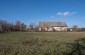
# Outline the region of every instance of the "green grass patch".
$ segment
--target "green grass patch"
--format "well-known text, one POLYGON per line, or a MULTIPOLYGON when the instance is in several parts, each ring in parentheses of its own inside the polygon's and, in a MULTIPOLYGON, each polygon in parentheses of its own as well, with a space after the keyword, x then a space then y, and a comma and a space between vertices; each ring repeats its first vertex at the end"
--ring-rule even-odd
POLYGON ((66 46, 68 42, 69 43, 72 43, 76 40, 82 38, 84 38, 85 37, 85 33, 83 32, 12 32, 8 33, 0 33, 0 55, 66 55, 66 52, 70 52, 72 50, 66 46))

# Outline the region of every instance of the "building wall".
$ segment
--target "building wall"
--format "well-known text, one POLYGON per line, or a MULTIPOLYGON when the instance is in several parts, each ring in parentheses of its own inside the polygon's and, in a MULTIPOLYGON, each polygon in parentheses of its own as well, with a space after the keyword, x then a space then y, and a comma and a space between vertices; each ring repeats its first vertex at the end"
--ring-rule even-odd
POLYGON ((67 31, 67 27, 54 27, 52 28, 56 31, 67 31))
POLYGON ((44 30, 47 31, 48 31, 48 28, 45 27, 44 30))
POLYGON ((61 31, 61 27, 54 27, 52 28, 56 31, 61 31))
POLYGON ((48 28, 48 31, 53 31, 53 28, 48 28))
POLYGON ((67 31, 67 27, 53 27, 49 28, 39 28, 39 31, 43 31, 42 29, 44 29, 44 31, 52 31, 56 30, 54 31, 67 31))
POLYGON ((40 31, 42 31, 40 27, 39 30, 40 31))
POLYGON ((67 31, 67 27, 62 27, 62 31, 67 31))

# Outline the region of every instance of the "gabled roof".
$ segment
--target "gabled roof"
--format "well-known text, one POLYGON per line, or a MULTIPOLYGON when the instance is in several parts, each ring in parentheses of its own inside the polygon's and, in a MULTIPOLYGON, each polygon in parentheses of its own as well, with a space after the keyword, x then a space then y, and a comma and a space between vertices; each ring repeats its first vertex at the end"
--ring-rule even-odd
POLYGON ((42 27, 67 27, 67 24, 64 22, 47 22, 43 21, 45 22, 39 22, 39 26, 42 27))

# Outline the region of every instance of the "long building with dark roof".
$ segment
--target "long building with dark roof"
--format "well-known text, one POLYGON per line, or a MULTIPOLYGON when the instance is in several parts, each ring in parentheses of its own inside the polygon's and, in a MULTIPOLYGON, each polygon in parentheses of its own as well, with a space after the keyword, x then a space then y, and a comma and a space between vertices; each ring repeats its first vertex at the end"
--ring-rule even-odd
POLYGON ((67 26, 66 22, 53 22, 47 21, 49 22, 43 21, 41 22, 39 22, 39 28, 40 26, 39 30, 42 31, 42 30, 47 31, 67 31, 67 26))

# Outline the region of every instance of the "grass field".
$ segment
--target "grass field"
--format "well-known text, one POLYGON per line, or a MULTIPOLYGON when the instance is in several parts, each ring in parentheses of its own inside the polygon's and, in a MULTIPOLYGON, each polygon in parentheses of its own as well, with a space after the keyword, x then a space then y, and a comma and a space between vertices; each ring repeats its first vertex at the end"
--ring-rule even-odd
POLYGON ((85 37, 85 33, 83 32, 12 32, 8 33, 0 33, 0 55, 67 55, 64 53, 72 51, 71 50, 71 48, 67 47, 66 44, 68 43, 72 43, 76 40, 82 38, 84 38, 85 37))

